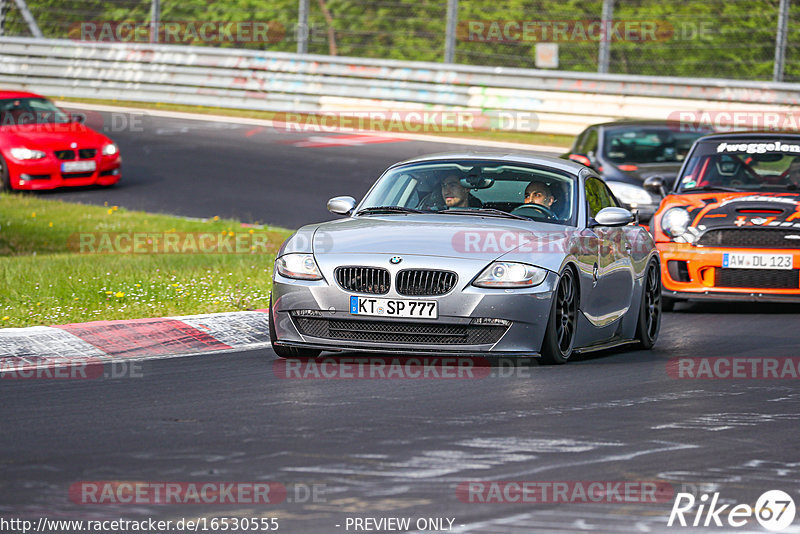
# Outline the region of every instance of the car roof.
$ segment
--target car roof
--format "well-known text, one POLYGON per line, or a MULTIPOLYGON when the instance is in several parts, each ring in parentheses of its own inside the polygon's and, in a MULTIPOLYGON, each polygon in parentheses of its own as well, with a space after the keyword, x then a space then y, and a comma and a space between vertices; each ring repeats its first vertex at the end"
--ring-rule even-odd
POLYGON ((25 98, 45 98, 40 95, 28 92, 22 91, 6 91, 0 90, 0 99, 25 98))
POLYGON ((430 154, 413 158, 396 163, 389 167, 389 169, 409 164, 442 161, 495 161, 499 163, 515 163, 549 167, 576 175, 588 169, 583 165, 569 160, 553 157, 532 155, 517 153, 494 153, 472 152, 451 152, 430 154))
MULTIPOLYGON (((680 126, 685 125, 681 121, 671 120, 647 119, 621 119, 619 120, 591 125, 590 127, 600 127, 607 129, 628 128, 632 126, 651 127, 665 127, 676 128, 676 131, 680 131, 680 126)), ((709 132, 713 132, 713 129, 709 127, 699 127, 698 129, 709 132)))
POLYGON ((796 140, 800 140, 800 132, 796 131, 737 131, 739 132, 716 133, 707 135, 697 140, 697 142, 725 140, 732 139, 732 140, 749 139, 783 139, 790 138, 796 140))

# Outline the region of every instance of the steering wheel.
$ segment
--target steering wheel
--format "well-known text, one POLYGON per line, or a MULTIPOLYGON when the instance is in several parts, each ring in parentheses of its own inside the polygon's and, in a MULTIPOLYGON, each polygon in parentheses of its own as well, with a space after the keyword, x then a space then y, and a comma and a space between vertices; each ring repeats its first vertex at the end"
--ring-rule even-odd
POLYGON ((517 215, 530 216, 524 212, 531 210, 535 210, 542 214, 544 214, 547 219, 557 219, 556 215, 547 207, 543 205, 537 204, 523 204, 513 209, 510 213, 517 215))

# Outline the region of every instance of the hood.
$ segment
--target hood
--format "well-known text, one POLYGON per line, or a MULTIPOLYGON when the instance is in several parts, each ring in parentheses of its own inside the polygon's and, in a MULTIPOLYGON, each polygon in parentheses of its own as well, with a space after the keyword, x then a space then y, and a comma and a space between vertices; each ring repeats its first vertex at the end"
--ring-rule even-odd
POLYGON ((637 170, 633 171, 623 171, 616 169, 620 172, 640 182, 644 182, 648 178, 654 176, 660 176, 668 180, 675 177, 681 168, 682 162, 673 162, 669 163, 636 163, 637 170))
POLYGON ((528 221, 483 217, 433 214, 409 215, 374 216, 345 219, 318 225, 313 235, 313 251, 315 255, 338 254, 377 254, 431 256, 478 259, 489 261, 505 255, 521 261, 534 261, 533 256, 539 257, 539 253, 564 250, 557 244, 572 236, 574 229, 566 232, 564 226, 528 221))
POLYGON ((710 229, 722 227, 745 228, 778 226, 800 228, 800 192, 788 192, 784 193, 707 193, 683 195, 671 195, 665 199, 665 208, 675 206, 683 206, 689 211, 692 221, 691 225, 702 232, 710 229))
POLYGON ((60 149, 69 148, 72 143, 77 143, 79 148, 100 148, 101 144, 111 142, 107 137, 79 123, 68 123, 64 124, 46 124, 12 125, 0 127, 0 133, 5 137, 10 138, 12 143, 19 143, 30 149, 60 149))

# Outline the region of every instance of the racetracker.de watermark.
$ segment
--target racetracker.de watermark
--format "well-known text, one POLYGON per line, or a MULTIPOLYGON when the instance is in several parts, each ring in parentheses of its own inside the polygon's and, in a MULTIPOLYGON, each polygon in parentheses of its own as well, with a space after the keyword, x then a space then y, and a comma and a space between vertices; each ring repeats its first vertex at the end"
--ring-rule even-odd
POLYGON ((154 25, 146 21, 84 21, 71 24, 68 35, 74 40, 93 42, 151 42, 155 40, 162 44, 187 44, 191 43, 222 44, 228 43, 235 44, 270 44, 284 41, 287 32, 283 24, 277 21, 163 21, 154 25))
POLYGON ((570 481, 464 481, 458 484, 455 494, 459 500, 466 503, 517 504, 567 503, 656 503, 669 502, 675 493, 672 484, 660 481, 619 481, 574 480, 570 481))
POLYGON ((676 30, 671 23, 663 20, 630 20, 624 19, 603 21, 595 19, 579 20, 470 20, 459 22, 456 35, 459 40, 470 42, 490 42, 494 43, 541 42, 559 43, 580 42, 661 42, 673 39, 676 30))
POLYGON ((298 380, 321 380, 356 379, 379 380, 472 380, 490 378, 528 378, 532 375, 528 359, 504 357, 499 358, 442 356, 356 356, 354 357, 331 357, 304 360, 288 359, 278 359, 273 362, 273 375, 279 379, 298 380))
POLYGON ((42 359, 35 363, 22 365, 9 359, 0 359, 0 379, 23 380, 70 380, 144 378, 143 362, 111 361, 89 356, 78 358, 56 357, 42 359))
POLYGON ((747 130, 764 131, 800 131, 800 111, 784 110, 763 110, 759 111, 743 110, 700 111, 694 110, 677 110, 670 113, 667 118, 670 123, 670 128, 679 132, 703 132, 711 130, 718 132, 723 132, 747 130))
POLYGON ((241 232, 223 231, 217 232, 89 232, 71 234, 67 242, 68 249, 79 254, 275 254, 283 238, 277 234, 270 232, 241 232))
POLYGON ((679 357, 668 360, 666 367, 667 374, 672 378, 693 380, 702 379, 796 379, 800 379, 800 357, 723 357, 679 357))
POLYGON ((376 110, 354 110, 307 113, 281 112, 272 117, 273 128, 282 133, 326 133, 349 132, 385 132, 418 134, 437 133, 449 133, 487 131, 517 131, 532 132, 537 130, 539 125, 538 115, 534 112, 508 111, 484 112, 480 110, 453 110, 380 109, 376 110))
POLYGON ((97 505, 101 504, 126 505, 160 504, 165 505, 212 504, 266 505, 282 503, 286 500, 287 490, 284 484, 276 482, 178 482, 156 481, 84 481, 73 483, 68 490, 69 498, 73 503, 83 505, 97 505))
POLYGON ((513 251, 525 253, 550 253, 584 255, 607 254, 625 249, 637 254, 647 254, 652 248, 652 241, 646 233, 636 234, 632 240, 622 231, 601 239, 594 232, 563 230, 565 231, 485 230, 464 230, 455 232, 451 240, 452 249, 456 252, 462 254, 505 253, 513 251))

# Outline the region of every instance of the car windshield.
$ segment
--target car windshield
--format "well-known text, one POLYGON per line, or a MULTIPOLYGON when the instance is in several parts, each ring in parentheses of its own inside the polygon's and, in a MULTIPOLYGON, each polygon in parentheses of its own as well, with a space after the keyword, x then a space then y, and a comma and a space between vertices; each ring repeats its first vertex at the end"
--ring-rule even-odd
POLYGON ((0 126, 15 126, 29 124, 42 124, 65 123, 71 122, 69 116, 58 108, 50 101, 43 98, 32 98, 24 98, 4 99, 0 100, 0 126))
POLYGON ((498 217, 522 218, 551 223, 575 225, 576 215, 575 204, 575 178, 570 174, 550 168, 529 166, 520 163, 471 161, 465 162, 436 162, 411 164, 392 169, 382 176, 361 204, 357 214, 366 215, 381 213, 427 213, 476 215, 498 217))
POLYGON ((680 131, 678 127, 651 127, 634 126, 627 128, 616 128, 605 131, 603 155, 609 160, 615 163, 671 163, 682 162, 695 140, 710 132, 694 131, 680 131))
POLYGON ((751 141, 743 142, 717 141, 701 143, 693 153, 679 178, 678 192, 685 192, 695 190, 706 190, 757 191, 774 192, 800 189, 800 139, 789 141, 751 141))

